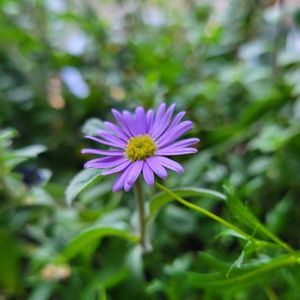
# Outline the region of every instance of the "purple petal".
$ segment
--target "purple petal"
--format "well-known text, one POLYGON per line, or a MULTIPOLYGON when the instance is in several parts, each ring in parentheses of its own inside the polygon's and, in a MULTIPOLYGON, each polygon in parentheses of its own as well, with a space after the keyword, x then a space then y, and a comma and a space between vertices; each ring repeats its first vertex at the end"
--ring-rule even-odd
POLYGON ((124 147, 125 148, 127 144, 128 143, 126 143, 120 139, 109 133, 103 130, 97 130, 96 133, 98 135, 104 139, 109 142, 115 143, 116 145, 120 145, 124 147))
POLYGON ((156 155, 163 155, 170 156, 179 155, 190 154, 198 152, 198 150, 194 148, 183 148, 179 149, 166 147, 167 148, 160 149, 155 152, 156 155))
POLYGON ((163 166, 162 167, 161 163, 157 157, 153 156, 148 158, 147 159, 146 161, 148 165, 153 171, 155 173, 161 178, 163 179, 167 178, 167 172, 163 166))
POLYGON ((182 119, 186 113, 185 111, 181 111, 183 112, 178 112, 180 113, 176 114, 171 124, 170 125, 171 128, 174 126, 178 125, 179 123, 182 119))
POLYGON ((149 133, 152 136, 160 127, 163 120, 164 115, 165 113, 166 105, 165 103, 161 103, 156 113, 154 122, 153 123, 152 128, 150 128, 149 133))
POLYGON ((144 162, 143 160, 138 160, 134 162, 133 161, 128 172, 128 177, 126 181, 129 185, 133 185, 135 181, 136 181, 142 170, 144 162))
POLYGON ((103 150, 93 149, 85 148, 87 149, 82 149, 81 152, 83 154, 95 154, 109 156, 124 156, 124 151, 110 150, 103 150))
POLYGON ((183 173, 184 171, 183 167, 178 163, 175 161, 162 156, 156 156, 156 157, 164 167, 168 168, 178 173, 183 173))
POLYGON ((130 184, 126 181, 125 180, 124 189, 126 192, 129 192, 133 186, 133 184, 130 184))
POLYGON ((165 132, 158 138, 160 139, 164 139, 164 137, 170 133, 179 123, 181 121, 185 114, 185 111, 182 111, 175 115, 174 119, 173 120, 170 125, 166 128, 165 132))
POLYGON ((146 116, 145 111, 143 107, 137 107, 135 111, 136 115, 136 120, 138 133, 144 135, 146 132, 146 116))
POLYGON ((128 170, 130 166, 128 166, 119 176, 115 182, 112 189, 114 193, 115 192, 120 191, 124 185, 128 172, 128 170))
POLYGON ((126 142, 128 141, 129 137, 123 130, 116 125, 110 122, 104 122, 104 123, 108 129, 109 129, 114 133, 120 138, 124 140, 126 142))
POLYGON ((131 137, 132 135, 122 115, 120 112, 114 109, 112 109, 112 113, 119 124, 124 132, 125 132, 127 136, 131 137))
POLYGON ((123 118, 126 123, 127 126, 131 134, 131 136, 135 136, 139 133, 137 133, 136 122, 133 117, 129 112, 125 110, 124 112, 123 110, 123 118))
POLYGON ((117 148, 118 148, 124 149, 125 147, 124 146, 120 144, 116 144, 112 142, 110 142, 97 138, 93 136, 85 136, 85 138, 87 138, 102 144, 110 146, 117 148))
POLYGON ((124 170, 124 169, 132 162, 128 160, 124 162, 119 165, 117 165, 117 166, 103 172, 102 175, 107 175, 120 172, 124 170))
POLYGON ((197 138, 187 138, 189 139, 185 139, 169 145, 168 147, 177 148, 179 148, 188 147, 197 143, 201 140, 197 138))
POLYGON ((126 159, 128 158, 121 157, 123 158, 117 157, 106 157, 104 158, 94 159, 87 162, 84 165, 85 168, 111 168, 121 164, 128 160, 126 159))
POLYGON ((151 109, 147 111, 146 116, 146 121, 147 123, 146 128, 146 132, 149 133, 149 132, 152 127, 154 119, 154 111, 151 109))
POLYGON ((162 121, 161 119, 161 125, 160 123, 158 127, 152 134, 152 135, 154 139, 158 138, 161 134, 163 134, 165 130, 169 124, 174 111, 176 105, 174 104, 172 104, 168 109, 163 117, 162 121))
POLYGON ((146 184, 149 184, 147 185, 152 186, 154 183, 154 174, 152 170, 148 165, 147 162, 145 162, 143 168, 143 174, 146 184))
POLYGON ((177 139, 188 131, 192 129, 193 126, 191 121, 184 121, 171 130, 167 131, 169 132, 164 134, 156 141, 160 149, 161 148, 169 144, 175 140, 177 139))

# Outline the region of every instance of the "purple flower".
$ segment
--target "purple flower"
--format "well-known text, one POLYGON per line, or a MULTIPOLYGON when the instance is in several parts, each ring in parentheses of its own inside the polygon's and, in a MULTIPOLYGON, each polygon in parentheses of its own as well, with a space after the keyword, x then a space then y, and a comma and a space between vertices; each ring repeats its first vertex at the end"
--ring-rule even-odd
POLYGON ((155 113, 152 109, 145 112, 144 107, 137 107, 134 115, 125 110, 122 114, 113 108, 112 112, 118 124, 107 122, 104 123, 108 130, 97 130, 96 134, 100 137, 88 136, 85 137, 104 145, 110 146, 112 149, 108 150, 90 149, 83 149, 82 154, 94 154, 104 156, 104 157, 93 159, 84 164, 84 168, 92 168, 107 169, 101 174, 106 175, 116 173, 120 173, 113 187, 113 191, 120 191, 123 187, 125 191, 129 191, 132 187, 139 176, 142 173, 146 183, 153 186, 154 180, 154 174, 163 179, 167 178, 167 173, 166 168, 174 171, 180 173, 184 171, 183 167, 178 163, 165 156, 172 156, 196 153, 197 149, 190 147, 200 141, 196 138, 190 138, 179 141, 176 140, 187 132, 192 129, 192 121, 181 121, 186 112, 180 112, 172 118, 175 106, 174 104, 167 108, 165 103, 162 103, 155 113))

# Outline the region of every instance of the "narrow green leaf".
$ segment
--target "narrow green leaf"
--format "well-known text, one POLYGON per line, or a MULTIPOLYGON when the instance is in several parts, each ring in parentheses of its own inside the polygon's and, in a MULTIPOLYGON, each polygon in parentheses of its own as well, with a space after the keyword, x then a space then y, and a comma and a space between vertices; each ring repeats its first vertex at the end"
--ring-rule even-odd
POLYGON ((138 242, 139 238, 128 231, 122 223, 109 227, 102 224, 93 226, 86 229, 81 232, 70 241, 65 248, 63 253, 66 258, 70 259, 86 246, 90 243, 101 238, 105 236, 115 236, 123 238, 128 240, 132 242, 138 242))
POLYGON ((257 284, 258 279, 272 272, 277 269, 290 265, 293 265, 297 263, 297 257, 293 255, 284 255, 268 262, 264 262, 264 263, 244 265, 244 267, 234 273, 237 273, 229 278, 227 280, 224 272, 210 273, 204 274, 206 273, 187 272, 187 283, 194 287, 208 289, 213 287, 216 288, 229 288, 238 286, 245 285, 257 284))
POLYGON ((267 213, 266 218, 266 225, 272 232, 277 233, 284 232, 285 227, 289 220, 289 215, 291 211, 293 208, 293 203, 292 199, 289 194, 288 196, 287 194, 281 201, 277 203, 275 207, 267 213))
POLYGON ((233 263, 228 270, 227 274, 226 275, 227 279, 228 278, 231 272, 234 268, 241 268, 241 266, 243 263, 245 256, 245 251, 243 250, 239 256, 233 263))
MULTIPOLYGON (((195 188, 191 187, 189 188, 173 189, 172 192, 177 194, 178 196, 183 197, 204 197, 225 201, 227 197, 223 194, 212 190, 200 188, 195 188)), ((166 204, 171 201, 176 200, 171 195, 163 192, 154 196, 150 201, 150 213, 148 217, 148 221, 149 220, 166 204)))
POLYGON ((72 202, 79 193, 90 184, 98 177, 100 176, 100 173, 98 169, 85 169, 80 172, 72 179, 67 188, 65 194, 66 200, 69 206, 72 202))
POLYGON ((230 210, 239 222, 241 224, 251 229, 255 229, 256 232, 261 234, 267 237, 278 245, 282 248, 287 250, 287 251, 291 252, 294 250, 290 246, 286 244, 282 241, 267 228, 264 224, 260 222, 247 206, 242 203, 233 187, 228 185, 225 189, 226 189, 228 194, 228 199, 227 203, 230 210))

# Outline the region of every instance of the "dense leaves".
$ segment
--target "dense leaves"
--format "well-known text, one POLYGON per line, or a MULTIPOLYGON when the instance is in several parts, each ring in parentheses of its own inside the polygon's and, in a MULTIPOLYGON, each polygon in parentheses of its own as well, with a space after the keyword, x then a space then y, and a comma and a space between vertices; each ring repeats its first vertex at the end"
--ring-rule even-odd
POLYGON ((300 12, 295 1, 209 1, 173 1, 171 6, 168 1, 90 1, 2 0, 0 7, 0 129, 0 298, 40 300, 53 299, 185 299, 228 300, 269 299, 298 300, 300 293, 299 249, 300 141, 300 47, 300 12), (185 167, 184 175, 172 174, 166 181, 144 191, 147 209, 147 252, 141 249, 134 193, 111 193, 114 176, 101 176, 99 170, 81 170, 86 158, 80 153, 80 149, 97 146, 83 139, 83 135, 92 134, 104 125, 102 120, 112 120, 111 108, 130 110, 139 104, 149 108, 156 107, 162 101, 177 104, 176 110, 185 110, 189 119, 193 120, 194 128, 190 135, 201 138, 198 155, 177 157, 185 167))

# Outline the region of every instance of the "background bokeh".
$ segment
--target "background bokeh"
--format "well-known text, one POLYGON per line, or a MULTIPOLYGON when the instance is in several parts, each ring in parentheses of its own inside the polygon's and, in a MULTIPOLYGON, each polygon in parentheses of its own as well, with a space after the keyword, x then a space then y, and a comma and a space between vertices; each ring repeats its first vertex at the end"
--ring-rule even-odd
MULTIPOLYGON (((79 150, 92 144, 83 139, 83 133, 100 123, 101 119, 112 119, 110 108, 131 109, 138 104, 150 109, 163 101, 177 104, 177 110, 186 110, 188 119, 194 120, 194 129, 189 135, 201 138, 198 154, 178 159, 186 166, 184 176, 172 174, 165 184, 170 187, 200 187, 223 191, 224 184, 234 186, 242 200, 267 227, 295 249, 299 248, 300 204, 300 1, 243 0, 220 1, 174 0, 123 1, 85 0, 2 0, 0 6, 0 189, 0 299, 172 299, 232 299, 236 300, 257 299, 300 299, 300 267, 284 268, 251 282, 234 282, 220 289, 206 282, 190 283, 185 272, 214 273, 241 266, 242 244, 231 236, 222 233, 223 227, 174 203, 164 206, 148 228, 153 251, 142 255, 139 248, 126 240, 108 237, 89 243, 71 258, 64 258, 63 251, 67 243, 82 230, 94 225, 124 223, 133 231, 135 222, 133 193, 111 193, 113 177, 99 178, 78 196, 70 208, 66 204, 65 191, 69 182, 81 169, 85 159, 79 150)), ((194 200, 224 218, 235 219, 226 204, 206 199, 194 200)), ((245 263, 264 261, 275 256, 276 251, 242 255, 245 263)), ((148 201, 158 191, 147 187, 146 193, 148 201)), ((253 227, 249 233, 256 234, 253 227)))

